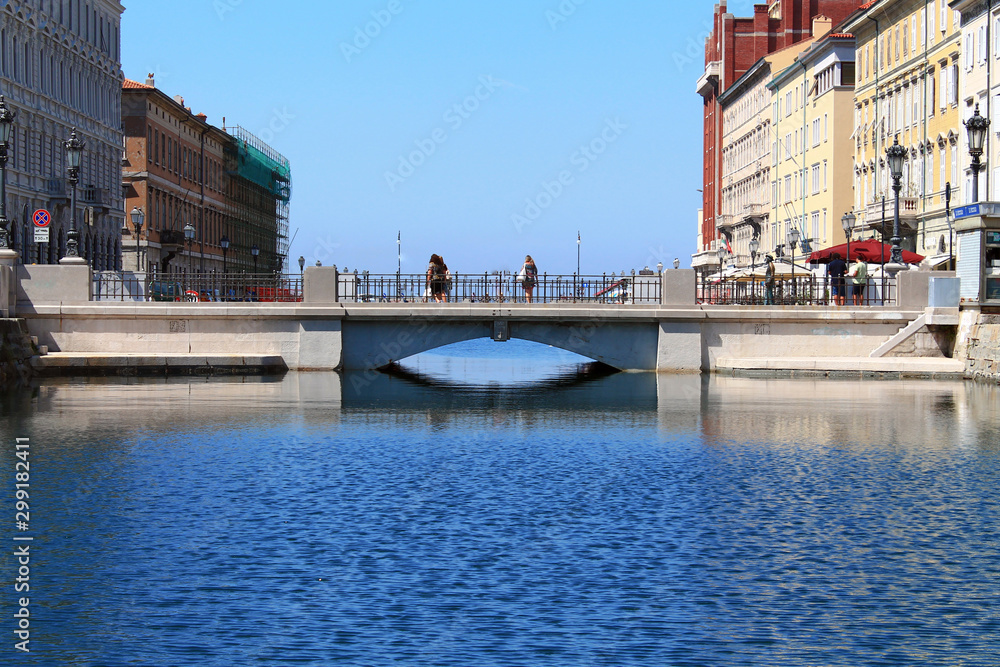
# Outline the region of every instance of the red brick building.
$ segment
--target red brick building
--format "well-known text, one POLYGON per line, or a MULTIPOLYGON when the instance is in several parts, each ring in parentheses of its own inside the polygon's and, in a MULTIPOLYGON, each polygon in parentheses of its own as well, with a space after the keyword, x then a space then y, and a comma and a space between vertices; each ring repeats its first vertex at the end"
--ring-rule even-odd
MULTIPOLYGON (((861 5, 863 0, 773 0, 768 4, 754 5, 754 15, 750 17, 736 17, 728 12, 725 0, 715 6, 712 31, 705 44, 705 71, 698 81, 696 91, 703 99, 704 136, 703 165, 703 199, 697 251, 694 264, 700 265, 698 254, 714 253, 714 242, 717 238, 716 217, 720 193, 722 117, 718 96, 743 75, 762 57, 810 37, 813 17, 820 15, 828 16, 836 26, 861 5)), ((718 264, 717 258, 711 257, 712 266, 718 264)))

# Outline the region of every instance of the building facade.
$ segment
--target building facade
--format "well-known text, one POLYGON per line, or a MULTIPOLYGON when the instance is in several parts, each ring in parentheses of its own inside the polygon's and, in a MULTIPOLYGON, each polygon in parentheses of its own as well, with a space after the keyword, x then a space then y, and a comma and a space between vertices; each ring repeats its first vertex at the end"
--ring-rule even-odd
MULTIPOLYGON (((978 0, 953 0, 949 6, 959 14, 961 25, 962 67, 964 74, 961 78, 959 88, 961 115, 963 122, 972 116, 977 106, 981 115, 990 119, 991 123, 984 148, 979 175, 978 192, 980 201, 991 201, 997 199, 996 188, 1000 178, 1000 141, 995 140, 1000 128, 997 124, 997 115, 1000 111, 1000 81, 993 73, 1000 60, 1000 7, 978 0)), ((960 128, 959 137, 963 200, 972 203, 972 182, 971 157, 968 152, 968 138, 964 128, 960 128)))
POLYGON ((769 224, 762 231, 761 248, 787 253, 786 239, 793 226, 800 232, 800 252, 836 245, 847 240, 840 218, 853 207, 853 148, 852 144, 855 65, 853 36, 846 34, 829 32, 830 25, 816 20, 818 38, 797 56, 794 63, 774 76, 769 86, 774 94, 772 107, 775 148, 772 189, 775 205, 769 216, 769 224))
POLYGON ((722 184, 722 112, 719 97, 754 65, 760 58, 809 38, 812 34, 812 18, 823 14, 836 24, 852 13, 861 4, 859 0, 773 0, 768 4, 754 5, 754 17, 738 18, 729 13, 725 1, 715 6, 713 28, 705 44, 705 70, 697 82, 695 91, 702 97, 704 142, 703 146, 702 227, 699 233, 701 244, 692 258, 695 266, 718 263, 713 256, 718 237, 716 216, 721 213, 720 205, 722 184))
POLYGON ((77 187, 76 227, 79 233, 79 252, 95 270, 119 269, 121 258, 120 231, 123 223, 121 181, 122 140, 120 105, 121 101, 120 20, 124 7, 116 0, 71 0, 67 2, 11 0, 0 5, 0 91, 10 109, 16 112, 7 171, 7 215, 11 222, 11 243, 23 263, 54 263, 64 256, 72 218, 70 186, 67 181, 65 142, 74 128, 84 145, 77 187), (34 242, 33 213, 41 208, 50 212, 49 242, 34 242))
POLYGON ((854 206, 861 234, 873 233, 887 242, 893 234, 894 194, 886 160, 886 148, 896 140, 908 151, 901 178, 900 223, 903 247, 927 254, 943 253, 950 226, 946 217, 946 185, 952 184, 951 208, 963 203, 960 166, 964 129, 961 124, 960 80, 967 75, 962 66, 960 14, 949 7, 946 0, 873 0, 865 4, 842 24, 841 29, 856 35, 856 86, 854 102, 854 206))
POLYGON ((125 159, 121 177, 127 211, 142 210, 145 220, 138 234, 130 219, 122 233, 126 269, 165 274, 219 272, 274 271, 283 269, 288 242, 287 228, 290 175, 288 160, 242 128, 218 128, 208 123, 205 114, 194 114, 179 95, 173 98, 156 88, 152 75, 143 83, 126 79, 122 88, 122 121, 125 134, 125 159))
POLYGON ((724 93, 719 98, 723 119, 721 150, 721 183, 716 232, 733 253, 733 263, 739 266, 747 265, 755 261, 750 252, 750 241, 757 238, 762 254, 769 248, 761 241, 762 231, 770 229, 774 201, 772 195, 773 169, 777 163, 773 155, 776 148, 772 105, 773 93, 770 85, 773 75, 789 66, 797 54, 807 47, 810 41, 802 41, 760 59, 724 93))

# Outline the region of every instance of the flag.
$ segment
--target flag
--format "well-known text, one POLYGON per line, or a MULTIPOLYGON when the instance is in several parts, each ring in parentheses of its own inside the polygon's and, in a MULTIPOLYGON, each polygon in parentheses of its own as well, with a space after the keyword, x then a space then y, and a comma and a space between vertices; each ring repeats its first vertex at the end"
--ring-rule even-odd
POLYGON ((729 241, 727 237, 723 236, 723 239, 725 243, 726 250, 727 250, 729 254, 733 254, 733 250, 732 249, 729 241))

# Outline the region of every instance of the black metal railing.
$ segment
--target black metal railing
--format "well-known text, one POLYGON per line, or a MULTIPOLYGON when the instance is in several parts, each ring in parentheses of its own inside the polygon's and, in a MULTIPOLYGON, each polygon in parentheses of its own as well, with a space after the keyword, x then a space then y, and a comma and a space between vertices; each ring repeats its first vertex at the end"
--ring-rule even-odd
POLYGON ((208 302, 302 302, 302 281, 299 275, 282 275, 270 273, 204 273, 162 274, 119 272, 94 272, 90 299, 100 301, 208 302))
MULTIPOLYGON (((366 272, 338 274, 338 300, 357 302, 433 302, 441 300, 451 303, 522 303, 527 301, 528 294, 521 279, 511 272, 500 272, 476 274, 452 274, 444 284, 443 295, 436 298, 433 292, 434 282, 424 274, 370 274, 366 272)), ((661 303, 661 281, 658 275, 622 275, 610 274, 577 276, 539 274, 531 291, 531 301, 535 303, 602 303, 655 305, 661 303)))
MULTIPOLYGON (((717 305, 836 306, 832 291, 832 280, 828 277, 818 277, 811 274, 784 279, 777 279, 770 293, 760 276, 750 280, 738 277, 719 280, 717 275, 699 276, 696 298, 698 304, 717 305)), ((896 304, 897 283, 895 278, 885 277, 869 277, 862 293, 859 306, 891 306, 896 304)), ((844 305, 854 305, 852 280, 848 278, 845 285, 844 305)))

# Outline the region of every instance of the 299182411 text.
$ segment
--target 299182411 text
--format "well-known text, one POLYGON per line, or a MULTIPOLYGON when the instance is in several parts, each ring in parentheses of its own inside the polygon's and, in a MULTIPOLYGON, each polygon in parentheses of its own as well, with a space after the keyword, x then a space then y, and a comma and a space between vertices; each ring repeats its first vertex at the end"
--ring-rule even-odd
POLYGON ((30 652, 30 597, 20 595, 30 593, 30 563, 31 559, 30 546, 33 537, 27 534, 30 528, 30 438, 15 438, 14 485, 14 506, 15 510, 14 523, 16 530, 13 548, 14 557, 13 561, 16 572, 14 579, 14 592, 19 595, 15 600, 15 611, 13 615, 16 625, 13 631, 15 637, 14 648, 19 651, 30 652))

